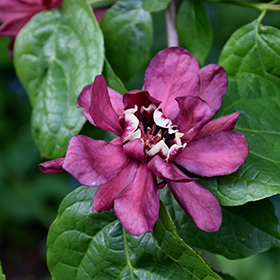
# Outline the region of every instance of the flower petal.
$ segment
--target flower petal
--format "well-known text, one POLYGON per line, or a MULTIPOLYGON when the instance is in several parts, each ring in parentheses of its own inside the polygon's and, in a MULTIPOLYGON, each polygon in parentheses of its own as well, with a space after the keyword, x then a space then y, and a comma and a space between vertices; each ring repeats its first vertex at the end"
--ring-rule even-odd
POLYGON ((244 135, 236 131, 219 131, 219 132, 197 140, 193 141, 187 145, 181 154, 176 157, 175 162, 191 172, 200 176, 207 176, 207 177, 224 175, 232 173, 238 169, 244 161, 248 153, 248 146, 244 135))
POLYGON ((128 186, 133 180, 135 176, 139 163, 138 161, 134 161, 132 160, 114 179, 100 186, 97 190, 93 198, 93 205, 92 212, 96 211, 99 213, 105 211, 107 211, 113 208, 114 201, 122 190, 128 186))
POLYGON ((161 140, 153 146, 148 152, 147 150, 146 156, 147 160, 149 160, 155 156, 158 155, 164 159, 167 159, 169 154, 169 148, 164 141, 165 140, 161 140))
POLYGON ((142 139, 137 138, 129 142, 123 146, 123 149, 126 154, 144 163, 146 163, 146 159, 144 153, 144 144, 142 139))
POLYGON ((162 128, 169 128, 177 126, 168 118, 163 114, 161 108, 156 108, 153 114, 154 121, 156 125, 162 128))
POLYGON ((119 120, 121 125, 123 129, 123 134, 122 132, 121 138, 123 142, 124 143, 131 140, 135 138, 139 138, 141 135, 141 133, 139 129, 137 129, 139 125, 139 120, 135 115, 134 113, 137 111, 137 108, 133 109, 127 109, 121 116, 119 120))
POLYGON ((124 110, 123 99, 123 95, 113 89, 109 87, 107 87, 110 98, 110 101, 114 110, 117 114, 117 115, 121 115, 122 114, 124 110))
POLYGON ((164 115, 171 120, 177 116, 178 112, 178 105, 174 98, 178 96, 189 95, 197 95, 199 91, 199 65, 197 60, 190 52, 185 49, 177 47, 171 47, 160 52, 153 58, 146 71, 145 76, 145 81, 143 89, 149 91, 150 95, 158 100, 162 101, 160 108, 162 106, 164 115))
POLYGON ((92 87, 92 85, 88 85, 83 88, 81 93, 80 94, 77 99, 77 106, 83 108, 81 112, 91 124, 96 125, 93 120, 89 112, 89 108, 91 103, 92 87))
POLYGON ((102 141, 93 139, 83 135, 73 136, 70 141, 63 165, 63 168, 77 179, 82 184, 88 186, 98 186, 112 180, 131 160, 123 151, 122 145, 116 145, 102 141))
POLYGON ((182 97, 177 97, 176 99, 178 103, 180 110, 178 116, 174 119, 174 123, 177 125, 180 132, 185 133, 181 140, 184 142, 188 142, 192 140, 200 131, 203 126, 212 119, 212 113, 210 108, 208 104, 199 97, 193 96, 184 96, 182 97))
POLYGON ((152 231, 155 224, 158 218, 159 212, 159 194, 155 177, 145 164, 140 164, 135 177, 133 181, 129 186, 120 193, 119 197, 115 200, 114 205, 115 214, 122 224, 128 233, 138 236, 143 233, 152 231))
POLYGON ((200 97, 208 103, 212 111, 212 116, 215 115, 216 111, 221 107, 222 99, 226 92, 228 83, 227 75, 225 71, 220 65, 210 64, 200 69, 199 73, 200 79, 200 88, 198 96, 200 97))
POLYGON ((218 231, 220 227, 222 220, 222 214, 220 206, 218 201, 214 195, 207 189, 195 181, 187 183, 183 183, 168 181, 167 183, 170 190, 177 201, 182 208, 191 218, 194 222, 197 227, 202 230, 208 232, 218 231))
MULTIPOLYGON (((92 85, 88 85, 84 87, 77 100, 78 107, 82 107, 84 109, 80 112, 86 117, 88 121, 94 125, 96 125, 95 124, 89 112, 89 110, 91 103, 92 89, 92 85)), ((121 115, 124 111, 124 107, 122 101, 123 96, 119 93, 111 88, 107 87, 110 100, 112 106, 117 115, 121 115)))
POLYGON ((149 92, 145 91, 136 90, 132 90, 132 91, 125 93, 125 95, 123 97, 123 101, 125 110, 130 108, 134 108, 136 104, 139 109, 143 106, 147 108, 151 104, 159 105, 161 103, 150 95, 149 92))
POLYGON ((178 173, 174 167, 176 165, 166 163, 160 156, 156 155, 156 156, 152 158, 149 162, 147 166, 159 179, 163 180, 167 180, 179 182, 189 182, 197 179, 192 179, 182 172, 178 173))
MULTIPOLYGON (((97 75, 94 82, 91 86, 84 87, 81 94, 78 98, 78 107, 83 107, 82 112, 89 121, 93 124, 104 130, 108 130, 113 132, 120 136, 122 133, 122 129, 119 123, 119 118, 117 114, 112 105, 107 86, 104 77, 101 75, 97 75)), ((117 99, 114 98, 114 102, 118 102, 117 99)))
POLYGON ((39 164, 39 168, 42 172, 47 173, 56 173, 63 172, 64 170, 62 166, 64 161, 64 157, 62 158, 60 158, 49 161, 39 164))
MULTIPOLYGON (((13 19, 5 22, 0 26, 0 36, 16 37, 21 28, 33 17, 35 13, 30 13, 13 19)), ((41 10, 37 11, 40 12, 40 11, 41 10)))
POLYGON ((205 137, 211 134, 213 134, 219 131, 226 130, 233 130, 236 122, 240 114, 240 112, 236 112, 229 115, 228 115, 212 120, 209 122, 204 126, 196 137, 197 139, 205 137))

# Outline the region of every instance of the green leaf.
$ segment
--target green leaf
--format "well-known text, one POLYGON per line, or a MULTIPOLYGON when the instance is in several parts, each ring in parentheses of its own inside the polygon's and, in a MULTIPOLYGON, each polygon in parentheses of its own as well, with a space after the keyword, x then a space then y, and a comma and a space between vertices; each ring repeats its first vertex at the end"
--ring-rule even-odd
POLYGON ((278 218, 275 213, 275 209, 273 203, 268 199, 256 202, 252 202, 242 206, 234 207, 222 207, 223 221, 219 231, 208 233, 198 229, 188 215, 184 212, 168 189, 166 188, 161 191, 161 197, 173 219, 179 234, 188 245, 214 253, 222 255, 230 259, 237 259, 242 258, 265 251, 273 247, 280 247, 280 230, 278 218))
POLYGON ((127 81, 139 71, 149 59, 152 45, 153 30, 152 19, 150 13, 142 9, 142 0, 121 0, 103 15, 100 25, 104 35, 106 50, 106 56, 114 71, 122 80, 127 81))
MULTIPOLYGON (((91 212, 92 204, 92 199, 96 189, 83 186, 76 189, 65 198, 59 209, 57 218, 51 227, 48 236, 47 244, 48 248, 47 255, 48 266, 54 280, 80 280, 101 279, 99 280, 132 279, 150 280, 155 279, 167 280, 211 279, 220 279, 218 278, 200 278, 190 277, 190 273, 194 272, 198 275, 205 275, 201 272, 195 270, 204 267, 202 271, 207 271, 208 275, 214 275, 197 256, 194 252, 190 253, 193 259, 188 260, 186 250, 191 250, 186 246, 175 240, 173 227, 171 238, 179 247, 178 255, 174 256, 177 251, 173 250, 171 258, 162 251, 156 244, 153 237, 150 233, 144 234, 138 237, 128 234, 123 228, 112 212, 94 213, 91 212), (181 253, 183 258, 176 260, 175 257, 179 257, 181 253), (196 264, 196 268, 191 266, 192 262, 196 264), (188 267, 184 267, 189 262, 188 267)), ((157 230, 161 230, 160 223, 157 230)), ((160 246, 165 247, 164 242, 160 246)))
POLYGON ((212 27, 208 19, 207 12, 204 4, 202 0, 184 0, 181 4, 179 8, 177 17, 176 22, 176 26, 178 33, 180 39, 187 49, 196 56, 201 65, 204 65, 204 62, 211 49, 213 38, 213 32, 212 27))
POLYGON ((215 272, 224 280, 237 280, 237 279, 228 274, 226 274, 219 272, 215 272))
POLYGON ((280 31, 277 29, 272 27, 261 25, 257 19, 235 31, 224 47, 219 60, 219 64, 225 68, 229 76, 237 79, 245 73, 252 73, 257 74, 276 83, 280 86, 280 31))
POLYGON ((190 279, 221 279, 218 275, 213 272, 205 263, 202 258, 198 255, 188 246, 183 241, 178 235, 176 229, 166 208, 164 204, 161 201, 160 205, 160 209, 159 218, 154 229, 153 233, 153 237, 156 239, 157 243, 161 250, 174 260, 175 260, 185 269, 185 273, 189 275, 190 279))
POLYGON ((249 153, 247 158, 243 164, 235 173, 225 176, 209 178, 201 178, 200 182, 213 192, 218 199, 221 205, 228 206, 241 205, 250 201, 254 201, 269 197, 280 192, 280 121, 280 87, 277 85, 259 76, 251 74, 246 74, 237 81, 231 80, 229 84, 228 91, 224 97, 221 109, 217 112, 217 117, 222 116, 238 111, 242 112, 234 128, 245 135, 249 148, 249 153))
POLYGON ((122 94, 126 93, 127 91, 122 82, 119 78, 114 72, 111 66, 106 58, 105 57, 105 61, 103 71, 102 73, 105 78, 108 87, 109 87, 117 91, 122 94))
POLYGON ((2 274, 2 270, 1 263, 0 264, 0 280, 6 280, 6 277, 2 274))
POLYGON ((143 9, 144 9, 149 12, 158 12, 163 10, 166 9, 170 1, 171 0, 143 0, 143 9))
POLYGON ((102 33, 93 15, 91 7, 83 0, 64 0, 61 10, 53 10, 39 14, 33 17, 17 36, 14 61, 17 74, 28 93, 33 108, 32 117, 32 131, 34 139, 43 157, 50 158, 62 157, 66 151, 70 138, 79 132, 85 121, 77 106, 77 97, 84 86, 92 82, 95 76, 102 71, 104 57, 103 40, 102 33))

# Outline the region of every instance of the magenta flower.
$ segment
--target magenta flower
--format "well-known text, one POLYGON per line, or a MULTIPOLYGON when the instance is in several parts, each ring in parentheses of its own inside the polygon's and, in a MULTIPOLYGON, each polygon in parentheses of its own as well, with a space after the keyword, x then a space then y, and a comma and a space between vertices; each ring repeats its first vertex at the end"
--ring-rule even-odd
POLYGON ((111 142, 98 141, 82 135, 74 136, 71 140, 65 157, 43 163, 39 168, 47 174, 65 170, 74 176, 82 184, 88 186, 99 186, 93 200, 93 211, 101 212, 113 209, 117 217, 128 232, 134 235, 152 231, 159 214, 159 189, 166 184, 180 205, 191 218, 199 229, 210 232, 219 230, 222 219, 220 206, 215 196, 195 179, 189 177, 181 170, 185 169, 200 176, 218 176, 232 173, 237 170, 244 161, 248 153, 248 147, 244 135, 236 131, 232 131, 240 113, 238 112, 216 119, 212 118, 220 106, 227 89, 227 76, 223 68, 217 65, 208 65, 200 70, 196 58, 184 48, 173 47, 162 51, 155 56, 146 70, 144 86, 142 90, 135 90, 128 92, 123 96, 117 92, 107 87, 103 76, 97 76, 93 84, 85 86, 78 99, 78 106, 83 108, 82 113, 94 125, 119 135, 111 142))
POLYGON ((62 0, 0 0, 0 23, 3 23, 0 27, 0 36, 13 37, 9 47, 12 55, 14 42, 17 35, 21 28, 36 14, 43 11, 55 8, 60 8, 62 0))

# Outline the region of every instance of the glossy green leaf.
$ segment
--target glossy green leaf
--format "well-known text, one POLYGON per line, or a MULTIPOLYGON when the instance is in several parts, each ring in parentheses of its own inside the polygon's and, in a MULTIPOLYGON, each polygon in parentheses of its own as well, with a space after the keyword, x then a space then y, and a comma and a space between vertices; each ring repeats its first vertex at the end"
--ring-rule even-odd
POLYGON ((211 48, 213 39, 213 32, 212 27, 208 19, 207 12, 203 0, 184 0, 181 4, 179 8, 177 17, 176 22, 176 26, 178 33, 180 39, 187 49, 196 56, 202 66, 211 48))
POLYGON ((245 73, 252 73, 260 75, 280 85, 280 30, 272 27, 261 25, 258 20, 256 20, 242 27, 233 33, 229 40, 224 47, 219 60, 219 64, 223 66, 227 72, 229 76, 237 79, 245 73))
POLYGON ((126 93, 127 91, 122 82, 119 78, 114 72, 112 68, 107 59, 105 59, 104 67, 103 70, 102 74, 105 78, 108 87, 109 87, 117 91, 122 94, 126 93))
POLYGON ((122 80, 127 81, 139 71, 149 59, 152 45, 153 30, 151 14, 142 8, 142 0, 121 0, 103 15, 100 25, 104 35, 106 51, 106 56, 114 71, 122 80))
POLYGON ((156 240, 159 247, 165 253, 171 258, 175 260, 186 270, 186 274, 189 274, 190 279, 221 279, 218 275, 213 272, 205 263, 202 258, 189 247, 178 235, 176 229, 166 208, 164 204, 161 201, 160 207, 160 211, 159 218, 157 222, 153 232, 153 236, 156 240))
POLYGON ((265 251, 273 247, 280 247, 280 228, 278 219, 276 215, 273 203, 268 199, 256 202, 252 202, 242 206, 234 207, 222 207, 223 217, 223 221, 219 231, 208 233, 198 229, 188 215, 184 212, 168 189, 166 188, 161 191, 161 197, 173 219, 179 234, 188 245, 214 253, 222 255, 230 259, 237 259, 242 258, 265 251))
POLYGON ((235 173, 225 176, 201 179, 202 184, 212 191, 218 199, 221 205, 228 206, 241 205, 251 201, 256 201, 271 196, 280 192, 280 121, 280 87, 272 82, 259 76, 251 74, 246 74, 237 81, 231 80, 229 84, 228 91, 223 100, 222 107, 218 112, 216 117, 226 115, 238 111, 242 112, 234 128, 245 135, 249 148, 249 153, 247 158, 243 164, 235 173))
POLYGON ((166 9, 170 1, 171 0, 143 0, 143 9, 144 9, 149 12, 158 12, 163 10, 166 9))
POLYGON ((101 73, 104 59, 103 38, 102 33, 93 15, 91 7, 83 0, 64 0, 61 11, 53 10, 39 14, 32 18, 18 35, 15 46, 15 67, 19 78, 26 89, 33 107, 32 118, 32 131, 34 139, 43 157, 50 158, 56 158, 64 155, 71 137, 79 132, 85 121, 77 106, 77 97, 84 86, 92 82, 95 76, 101 73))
POLYGON ((3 275, 2 271, 1 262, 0 265, 0 280, 6 280, 5 276, 3 275))
POLYGON ((228 274, 220 273, 222 272, 217 272, 218 275, 224 280, 237 280, 237 279, 228 274))
MULTIPOLYGON (((172 241, 178 248, 178 252, 173 248, 172 254, 171 258, 158 247, 154 239, 150 233, 144 234, 138 237, 128 234, 123 228, 112 212, 96 213, 91 213, 92 203, 92 199, 96 189, 83 186, 76 189, 65 198, 59 209, 57 218, 51 227, 48 236, 47 244, 48 248, 47 255, 48 267, 54 280, 84 280, 97 279, 101 280, 130 279, 148 280, 157 279, 165 280, 214 279, 220 278, 201 278, 195 277, 193 271, 198 275, 205 275, 197 269, 202 268, 210 275, 216 275, 205 267, 205 263, 193 252, 189 253, 192 258, 188 261, 187 252, 191 250, 180 240, 175 235, 174 228, 170 229, 172 241), (196 268, 191 266, 192 262, 196 264, 196 268), (182 255, 182 259, 178 258, 182 255)), ((165 251, 168 236, 165 236, 163 241, 160 245, 165 251)), ((160 223, 156 232, 160 232, 162 226, 160 223)), ((161 224, 165 218, 161 212, 161 224)))

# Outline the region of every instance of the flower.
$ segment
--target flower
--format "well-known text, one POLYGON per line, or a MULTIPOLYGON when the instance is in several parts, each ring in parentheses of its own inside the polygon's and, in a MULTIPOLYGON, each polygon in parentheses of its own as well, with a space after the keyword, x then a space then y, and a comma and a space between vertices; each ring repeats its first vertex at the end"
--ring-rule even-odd
POLYGON ((93 9, 93 12, 96 19, 99 24, 103 16, 108 9, 102 8, 97 8, 93 9))
POLYGON ((107 86, 103 76, 97 76, 93 84, 85 87, 78 98, 78 106, 83 108, 82 113, 94 125, 118 135, 113 141, 109 143, 80 135, 74 136, 71 140, 65 157, 40 164, 40 169, 47 174, 65 170, 74 176, 82 184, 88 186, 99 186, 93 200, 93 211, 101 212, 113 209, 117 217, 128 232, 134 235, 152 231, 159 214, 159 189, 167 185, 182 208, 192 219, 199 229, 209 232, 218 230, 222 221, 221 208, 215 196, 193 178, 189 177, 181 170, 185 169, 200 176, 218 176, 232 173, 237 170, 244 161, 248 153, 248 148, 245 136, 236 131, 232 131, 240 113, 238 112, 216 119, 212 118, 221 105, 222 99, 227 89, 227 75, 223 68, 217 65, 208 65, 200 69, 196 59, 188 50, 178 47, 171 47, 160 52, 155 56, 146 70, 144 86, 142 90, 134 90, 121 95, 107 86))
POLYGON ((12 56, 14 42, 17 35, 21 28, 36 14, 43 11, 56 8, 60 8, 62 0, 0 0, 0 23, 3 23, 0 27, 0 36, 11 37, 12 39, 9 48, 12 56))

